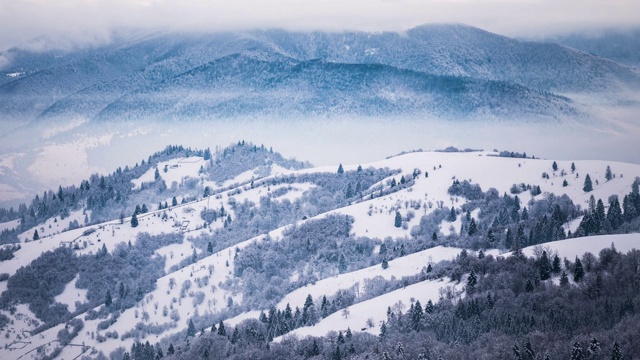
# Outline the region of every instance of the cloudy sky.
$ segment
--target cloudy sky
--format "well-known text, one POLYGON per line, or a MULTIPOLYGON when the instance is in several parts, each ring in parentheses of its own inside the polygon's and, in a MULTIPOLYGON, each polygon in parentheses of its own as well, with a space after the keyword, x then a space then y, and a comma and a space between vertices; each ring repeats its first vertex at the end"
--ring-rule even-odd
POLYGON ((298 30, 318 29, 331 30, 385 30, 400 31, 425 23, 465 23, 509 36, 538 37, 572 30, 596 27, 627 27, 640 25, 640 1, 636 0, 229 0, 225 1, 213 0, 0 0, 0 50, 17 45, 30 44, 37 47, 66 46, 82 43, 108 40, 110 30, 120 27, 169 28, 184 30, 209 30, 277 27, 298 30), (40 42, 33 42, 33 38, 41 38, 40 42))

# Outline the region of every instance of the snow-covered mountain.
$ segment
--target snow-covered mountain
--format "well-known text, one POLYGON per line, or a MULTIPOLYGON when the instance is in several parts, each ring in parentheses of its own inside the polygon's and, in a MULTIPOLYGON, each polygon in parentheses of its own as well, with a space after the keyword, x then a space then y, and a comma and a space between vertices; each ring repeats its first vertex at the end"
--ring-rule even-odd
POLYGON ((292 115, 343 114, 382 115, 395 114, 477 116, 496 116, 506 118, 574 116, 579 112, 569 98, 553 95, 580 93, 586 94, 615 93, 631 89, 636 91, 640 85, 640 75, 623 65, 558 44, 519 41, 463 25, 427 25, 401 33, 344 33, 264 31, 206 34, 187 34, 165 33, 117 37, 111 44, 75 51, 31 54, 23 50, 12 49, 1 54, 12 62, 0 72, 0 111, 6 121, 13 120, 22 125, 35 119, 55 121, 71 118, 111 120, 149 118, 207 119, 262 114, 292 115))
MULTIPOLYGON (((5 274, 0 284, 3 319, 0 358, 15 359, 38 354, 60 358, 93 357, 130 349, 135 341, 158 343, 162 349, 195 336, 189 333, 192 322, 197 332, 223 320, 228 332, 243 321, 261 319, 261 313, 307 308, 306 298, 311 297, 318 312, 316 324, 289 329, 285 338, 273 336, 275 343, 285 341, 287 336, 322 336, 331 331, 378 334, 390 308, 402 312, 402 304, 437 302, 444 298, 464 299, 466 279, 447 272, 446 261, 459 258, 461 251, 483 250, 485 255, 509 257, 509 232, 527 231, 526 248, 522 249, 526 256, 540 256, 543 249, 567 260, 613 246, 622 254, 640 245, 639 233, 584 237, 589 225, 585 218, 599 211, 591 198, 604 200, 611 228, 633 230, 632 205, 640 174, 640 165, 601 161, 557 161, 528 158, 520 154, 483 151, 412 152, 372 163, 306 168, 304 163, 288 161, 262 147, 241 143, 215 153, 176 149, 149 158, 149 162, 132 169, 119 169, 110 177, 94 176, 77 188, 64 188, 33 201, 39 213, 61 202, 71 204, 70 196, 85 201, 16 234, 20 247, 4 244, 0 272, 5 274), (57 277, 37 285, 46 295, 34 295, 20 282, 31 282, 46 261, 58 262, 57 277), (617 198, 625 216, 619 225, 614 215, 617 198), (538 233, 541 226, 549 229, 553 241, 538 233), (320 307, 322 297, 328 298, 332 307, 320 307), (143 209, 132 217, 133 207, 144 203, 143 209), (128 274, 127 280, 106 274, 128 274), (120 219, 107 218, 121 212, 120 219), (111 269, 103 264, 120 264, 111 269)), ((2 230, 20 228, 19 220, 0 224, 2 230)), ((549 284, 559 281, 559 275, 547 280, 549 284)))

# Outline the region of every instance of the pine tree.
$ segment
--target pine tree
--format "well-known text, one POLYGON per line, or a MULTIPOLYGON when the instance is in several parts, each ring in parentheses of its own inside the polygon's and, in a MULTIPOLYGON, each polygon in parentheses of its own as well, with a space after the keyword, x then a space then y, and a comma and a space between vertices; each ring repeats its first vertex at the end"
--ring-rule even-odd
POLYGON ((302 316, 302 323, 305 325, 313 325, 317 322, 317 317, 315 308, 312 296, 308 294, 303 307, 302 316))
POLYGON ((472 218, 470 222, 468 231, 468 235, 471 236, 475 235, 477 232, 477 226, 474 219, 472 218))
POLYGON ((207 252, 211 254, 212 252, 213 254, 213 245, 211 241, 209 241, 207 247, 207 252))
POLYGON ((611 357, 611 360, 623 360, 624 358, 621 351, 620 347, 617 341, 615 341, 611 357))
POLYGON ((389 266, 388 262, 386 258, 387 257, 385 257, 382 262, 381 267, 382 265, 382 269, 387 269, 389 266))
POLYGON ((174 347, 172 343, 171 342, 167 350, 167 354, 169 355, 173 355, 175 352, 175 351, 174 347))
MULTIPOLYGON (((216 330, 216 325, 217 324, 213 323, 210 330, 211 333, 216 333, 217 329, 216 330)), ((263 315, 264 315, 264 313, 260 314, 263 315)))
POLYGON ((385 321, 382 321, 382 324, 381 324, 379 337, 382 338, 384 338, 386 334, 387 330, 386 324, 385 321))
POLYGON ((525 342, 524 349, 525 353, 526 353, 528 358, 531 359, 535 359, 535 357, 536 353, 531 344, 530 339, 527 338, 525 342))
POLYGON ((226 330, 223 322, 221 319, 218 325, 218 328, 217 335, 222 336, 226 336, 226 330))
POLYGON ((134 228, 138 226, 139 224, 138 219, 135 213, 134 213, 131 218, 130 224, 131 222, 131 227, 134 228))
POLYGON ((617 196, 615 196, 610 204, 606 217, 609 223, 614 230, 618 228, 622 224, 624 220, 619 202, 617 196))
POLYGON ((105 305, 106 307, 110 307, 112 304, 112 297, 110 291, 111 290, 107 290, 105 297, 105 305))
POLYGON ((585 192, 589 192, 593 190, 592 182, 589 174, 587 174, 584 181, 583 190, 585 192))
POLYGON ((584 358, 583 350, 577 340, 575 341, 574 342, 573 347, 571 353, 571 360, 583 360, 584 358))
POLYGON ((419 301, 420 300, 417 300, 411 312, 411 325, 414 331, 420 331, 422 327, 423 312, 422 307, 419 301))
POLYGON ((587 351, 590 357, 594 357, 596 354, 600 349, 600 345, 598 341, 595 337, 593 337, 590 342, 587 351))
POLYGON ((172 207, 174 207, 178 205, 177 198, 174 196, 172 199, 172 207))
POLYGON ((552 265, 550 260, 546 252, 547 251, 543 251, 542 255, 539 261, 539 269, 540 279, 542 280, 546 280, 550 278, 552 269, 552 265))
POLYGON ((528 279, 525 286, 525 291, 528 292, 533 292, 534 288, 533 284, 531 280, 532 279, 528 279))
POLYGON ((156 181, 160 179, 160 175, 159 170, 156 166, 154 174, 154 180, 156 180, 156 181))
POLYGON ((611 169, 609 165, 608 164, 605 173, 605 177, 606 181, 609 181, 613 179, 613 175, 611 169))
POLYGON ((190 319, 188 324, 187 335, 188 337, 192 337, 196 335, 196 329, 191 319, 190 319))
POLYGON ((396 211, 394 223, 394 225, 396 228, 400 228, 402 225, 402 219, 401 215, 399 211, 396 211))
POLYGON ((558 273, 560 273, 561 269, 561 265, 559 257, 557 254, 555 254, 553 260, 552 267, 552 271, 557 274, 558 273))
POLYGON ((578 282, 583 278, 585 274, 584 269, 582 263, 578 257, 576 255, 576 259, 574 269, 574 282, 578 282))
POLYGON ((576 167, 573 161, 571 164, 571 169, 572 173, 574 173, 576 169, 576 167))
POLYGON ((472 270, 467 279, 467 281, 466 292, 469 294, 473 294, 475 290, 478 280, 477 275, 476 275, 474 270, 472 270))
POLYGON ((434 309, 434 305, 432 301, 433 300, 428 300, 427 304, 425 306, 425 313, 433 313, 434 309))
POLYGON ((557 161, 553 161, 552 166, 552 168, 554 172, 558 170, 558 166, 556 162, 557 161))
POLYGON ((340 162, 337 172, 337 174, 343 174, 344 172, 344 170, 342 165, 340 162))
POLYGON ((562 185, 563 187, 567 187, 568 185, 568 183, 566 179, 564 179, 562 185))
POLYGON ((35 241, 40 239, 39 232, 38 234, 37 228, 34 232, 33 239, 35 241))
POLYGON ((568 286, 569 284, 569 280, 567 275, 565 271, 563 271, 561 275, 560 281, 560 285, 563 286, 568 286))
POLYGON ((451 222, 452 222, 456 221, 457 217, 455 209, 452 207, 450 211, 449 218, 447 219, 451 222))
POLYGON ((340 254, 338 266, 339 273, 345 273, 347 270, 347 262, 343 252, 340 254))
POLYGON ((354 195, 351 183, 349 181, 347 188, 345 192, 345 198, 348 199, 354 196, 354 195))

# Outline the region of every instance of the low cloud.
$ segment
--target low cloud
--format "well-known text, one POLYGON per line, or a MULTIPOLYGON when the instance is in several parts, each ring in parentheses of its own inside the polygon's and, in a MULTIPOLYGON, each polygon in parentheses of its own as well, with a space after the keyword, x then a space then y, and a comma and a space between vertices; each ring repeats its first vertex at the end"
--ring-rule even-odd
POLYGON ((233 1, 173 0, 13 0, 0 4, 0 50, 19 45, 36 51, 57 47, 61 48, 109 40, 110 31, 118 28, 171 29, 187 31, 208 31, 265 28, 283 28, 293 30, 330 30, 402 31, 424 23, 464 23, 509 36, 539 37, 556 33, 591 27, 640 26, 640 2, 633 0, 564 0, 559 2, 554 0, 298 0, 239 0, 233 1))

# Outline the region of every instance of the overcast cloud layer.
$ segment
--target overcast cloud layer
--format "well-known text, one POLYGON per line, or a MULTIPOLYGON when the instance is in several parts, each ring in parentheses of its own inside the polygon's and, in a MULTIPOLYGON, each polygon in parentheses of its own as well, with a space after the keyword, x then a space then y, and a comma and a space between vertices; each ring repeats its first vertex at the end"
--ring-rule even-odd
POLYGON ((337 0, 147 0, 0 0, 0 50, 15 46, 39 48, 64 47, 108 40, 110 31, 122 27, 134 27, 146 29, 209 30, 225 30, 267 28, 282 28, 294 30, 380 30, 402 31, 424 23, 464 23, 509 36, 538 37, 572 30, 596 27, 624 27, 640 25, 640 1, 633 0, 337 0), (33 38, 40 38, 40 42, 34 42, 33 38))

